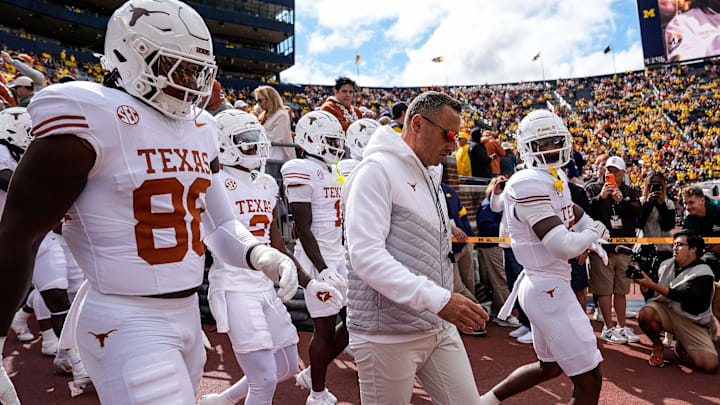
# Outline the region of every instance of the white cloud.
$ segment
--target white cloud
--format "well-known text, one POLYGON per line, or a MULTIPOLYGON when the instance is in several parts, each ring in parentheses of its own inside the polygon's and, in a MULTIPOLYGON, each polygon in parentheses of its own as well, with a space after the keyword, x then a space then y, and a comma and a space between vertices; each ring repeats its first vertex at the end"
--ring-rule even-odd
MULTIPOLYGON (((355 77, 354 50, 362 46, 378 50, 375 55, 360 54, 365 58, 375 57, 370 65, 361 64, 360 85, 365 86, 420 86, 436 84, 477 84, 541 80, 543 65, 546 78, 607 74, 612 71, 612 55, 604 55, 602 51, 615 36, 638 36, 632 27, 617 27, 611 5, 621 0, 594 0, 580 4, 563 0, 484 1, 468 0, 416 0, 344 2, 332 0, 307 1, 297 0, 298 11, 315 24, 308 36, 307 49, 312 58, 296 55, 296 65, 282 75, 306 83, 316 83, 315 77, 328 85, 339 73, 355 77), (348 52, 349 64, 338 65, 321 61, 336 59, 335 52, 348 52), (431 58, 443 55, 444 63, 432 63, 431 58), (540 50, 542 61, 532 62, 531 58, 540 50), (394 56, 405 65, 390 64, 389 59, 394 56)), ((642 68, 642 52, 637 41, 626 41, 634 44, 628 49, 615 49, 617 71, 642 68)), ((311 30, 309 23, 303 29, 311 30)))

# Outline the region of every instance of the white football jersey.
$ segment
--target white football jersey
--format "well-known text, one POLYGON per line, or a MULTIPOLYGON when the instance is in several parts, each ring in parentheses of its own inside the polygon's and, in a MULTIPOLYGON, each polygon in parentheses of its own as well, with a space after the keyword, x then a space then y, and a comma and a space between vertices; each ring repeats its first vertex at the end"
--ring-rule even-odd
POLYGON ((710 9, 694 8, 675 16, 669 23, 665 30, 666 49, 668 61, 674 58, 679 61, 706 57, 720 54, 720 14, 710 9))
MULTIPOLYGON (((344 260, 344 248, 342 244, 342 224, 340 206, 340 195, 341 187, 338 170, 334 165, 330 166, 310 158, 306 159, 294 159, 287 162, 282 166, 281 171, 285 187, 296 185, 308 185, 312 187, 312 195, 309 201, 289 201, 292 202, 311 202, 312 216, 311 231, 316 239, 323 258, 327 260, 344 260)), ((298 252, 304 252, 301 242, 298 238, 295 250, 298 252)))
POLYGON ((77 292, 80 286, 85 279, 84 275, 77 262, 71 252, 63 236, 58 234, 54 234, 63 251, 66 263, 68 284, 68 292, 72 293, 77 292))
MULTIPOLYGON (((270 246, 270 226, 273 220, 273 214, 277 201, 279 188, 275 179, 266 174, 259 174, 256 180, 252 178, 251 173, 229 167, 224 167, 220 174, 226 191, 234 207, 235 217, 262 243, 270 246)), ((221 290, 228 290, 244 292, 256 292, 265 291, 273 287, 273 283, 263 272, 231 266, 223 262, 217 256, 213 256, 214 262, 209 275, 210 289, 214 291, 221 290)))
POLYGON ((215 119, 205 111, 196 121, 172 120, 127 93, 94 83, 79 81, 48 86, 35 95, 28 109, 33 121, 33 133, 38 138, 64 134, 73 134, 90 144, 97 155, 86 185, 68 212, 70 219, 63 226, 64 236, 73 255, 93 288, 105 294, 139 295, 154 295, 184 290, 201 285, 204 265, 204 247, 202 240, 201 214, 205 207, 205 193, 211 182, 210 162, 219 154, 215 119))
MULTIPOLYGON (((18 163, 11 155, 7 146, 0 144, 0 171, 8 169, 14 172, 16 169, 18 163)), ((0 216, 2 214, 7 196, 7 192, 3 190, 0 190, 0 216)))
POLYGON ((523 265, 527 274, 540 276, 561 278, 565 280, 570 280, 571 268, 567 260, 558 259, 544 246, 532 228, 532 224, 520 220, 515 211, 516 206, 523 205, 528 208, 538 204, 551 204, 554 211, 568 229, 574 225, 575 221, 573 205, 566 175, 562 170, 558 170, 558 175, 562 181, 562 193, 555 186, 556 179, 547 170, 535 169, 524 169, 512 176, 505 186, 504 215, 507 219, 507 227, 511 240, 511 246, 518 262, 523 265))
POLYGON ((353 159, 343 159, 338 164, 338 169, 343 177, 348 178, 354 169, 360 162, 360 161, 353 159))

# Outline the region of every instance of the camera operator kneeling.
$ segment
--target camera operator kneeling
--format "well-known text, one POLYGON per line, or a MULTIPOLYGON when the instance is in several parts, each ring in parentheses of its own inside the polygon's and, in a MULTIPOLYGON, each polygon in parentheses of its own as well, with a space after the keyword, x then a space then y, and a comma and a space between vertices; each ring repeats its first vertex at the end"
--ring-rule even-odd
POLYGON ((659 282, 655 283, 643 273, 644 278, 636 280, 643 291, 652 290, 656 292, 639 313, 639 325, 652 342, 653 348, 649 363, 658 368, 664 366, 663 347, 659 332, 664 331, 674 334, 677 339, 675 351, 678 356, 703 371, 713 373, 718 369, 719 359, 713 341, 716 331, 711 305, 714 292, 714 278, 711 270, 700 258, 705 246, 703 238, 691 230, 682 230, 674 234, 673 257, 662 262, 659 269, 659 282))

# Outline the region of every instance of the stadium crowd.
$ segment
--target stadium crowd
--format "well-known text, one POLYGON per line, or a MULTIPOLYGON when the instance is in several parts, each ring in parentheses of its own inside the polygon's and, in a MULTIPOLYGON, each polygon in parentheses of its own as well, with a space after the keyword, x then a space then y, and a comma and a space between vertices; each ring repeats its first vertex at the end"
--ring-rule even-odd
MULTIPOLYGON (((512 141, 520 118, 533 109, 553 106, 558 115, 565 119, 574 138, 576 149, 591 163, 601 154, 624 156, 628 164, 628 174, 632 183, 638 187, 649 172, 660 170, 666 173, 673 195, 677 197, 680 187, 686 184, 720 178, 720 153, 717 136, 720 131, 720 91, 716 80, 720 70, 720 61, 714 60, 698 65, 673 65, 602 77, 559 79, 555 81, 467 87, 377 88, 359 88, 353 103, 360 108, 365 118, 391 117, 392 105, 400 101, 408 101, 425 90, 445 91, 463 103, 463 129, 467 132, 476 127, 491 131, 501 141, 512 141)), ((13 55, 44 74, 48 85, 66 76, 99 81, 103 78, 100 63, 77 63, 72 55, 38 55, 9 51, 13 55)), ((317 107, 333 93, 330 86, 305 85, 294 91, 279 92, 284 104, 292 110, 293 128, 298 119, 317 107)), ((230 104, 242 99, 252 109, 256 103, 252 88, 223 88, 230 104)), ((6 85, 17 75, 17 68, 6 62, 2 68, 0 82, 6 85)), ((583 174, 584 179, 592 178, 592 167, 587 165, 583 174)))

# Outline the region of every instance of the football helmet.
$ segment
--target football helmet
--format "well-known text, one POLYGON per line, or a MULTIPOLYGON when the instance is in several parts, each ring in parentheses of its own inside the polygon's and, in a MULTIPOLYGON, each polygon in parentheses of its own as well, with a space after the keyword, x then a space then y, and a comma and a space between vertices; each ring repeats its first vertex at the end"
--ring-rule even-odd
POLYGON ((5 139, 10 143, 23 149, 27 148, 33 138, 31 132, 32 124, 30 116, 25 107, 11 107, 0 111, 0 139, 5 139))
POLYGON ((346 132, 347 142, 352 157, 361 160, 362 158, 362 153, 364 148, 367 144, 371 136, 380 126, 379 122, 373 119, 367 118, 363 118, 352 123, 348 128, 346 132))
POLYGON ((188 5, 178 0, 129 0, 113 13, 108 22, 104 48, 104 55, 101 60, 103 67, 111 72, 116 71, 118 85, 130 94, 142 100, 170 118, 185 120, 195 120, 208 102, 217 69, 214 57, 211 36, 205 23, 198 13, 188 5))
POLYGON ((340 123, 335 116, 325 111, 312 111, 303 116, 297 123, 295 139, 297 144, 301 147, 308 153, 322 159, 328 164, 332 164, 340 160, 344 153, 345 134, 340 123))
POLYGON ((565 166, 571 160, 572 139, 570 133, 561 118, 548 110, 540 109, 529 113, 520 121, 517 134, 517 148, 521 158, 525 163, 526 167, 546 169, 551 167, 558 168, 565 166))
POLYGON ((235 109, 219 112, 215 117, 218 122, 218 133, 220 150, 219 155, 220 164, 231 166, 239 165, 251 170, 262 169, 270 153, 270 142, 267 137, 265 130, 254 115, 235 109))

